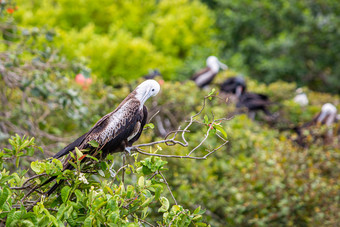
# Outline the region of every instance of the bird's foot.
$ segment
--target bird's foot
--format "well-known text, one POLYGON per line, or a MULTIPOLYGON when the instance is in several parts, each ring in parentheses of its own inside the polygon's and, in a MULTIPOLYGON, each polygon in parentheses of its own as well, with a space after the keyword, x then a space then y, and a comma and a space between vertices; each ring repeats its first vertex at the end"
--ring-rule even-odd
POLYGON ((129 147, 125 147, 125 151, 127 151, 130 156, 131 154, 131 149, 133 148, 129 147))

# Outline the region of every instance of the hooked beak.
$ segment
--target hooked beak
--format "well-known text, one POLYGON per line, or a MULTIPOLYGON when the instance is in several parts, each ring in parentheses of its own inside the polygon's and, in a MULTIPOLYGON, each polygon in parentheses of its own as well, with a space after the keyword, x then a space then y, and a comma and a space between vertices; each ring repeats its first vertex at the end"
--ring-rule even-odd
POLYGON ((220 66, 223 70, 227 70, 228 68, 228 66, 220 62, 218 62, 220 66))
POLYGON ((239 97, 240 97, 243 91, 243 90, 242 86, 238 86, 236 89, 236 96, 239 97))
POLYGON ((158 82, 160 85, 161 87, 164 83, 164 81, 165 80, 162 79, 158 80, 158 82))

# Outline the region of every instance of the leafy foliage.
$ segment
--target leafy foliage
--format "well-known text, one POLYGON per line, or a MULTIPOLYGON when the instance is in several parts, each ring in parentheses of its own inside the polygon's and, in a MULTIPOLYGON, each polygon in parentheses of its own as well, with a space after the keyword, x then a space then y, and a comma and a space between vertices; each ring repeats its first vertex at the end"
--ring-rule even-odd
POLYGON ((103 78, 106 83, 114 84, 120 77, 130 81, 146 74, 150 68, 158 68, 166 79, 179 77, 175 74, 183 65, 183 60, 193 58, 197 61, 216 51, 216 43, 212 39, 214 34, 213 25, 213 15, 206 6, 198 1, 172 1, 164 0, 159 2, 155 1, 124 1, 120 2, 104 1, 67 1, 62 0, 54 2, 45 2, 41 4, 36 1, 31 2, 23 1, 18 2, 25 10, 16 13, 15 15, 19 23, 25 26, 45 26, 47 21, 49 27, 53 27, 58 35, 56 43, 62 47, 61 51, 71 59, 78 58, 85 58, 88 65, 98 77, 103 78), (197 47, 204 51, 197 52, 197 47))
MULTIPOLYGON (((164 171, 164 166, 167 162, 163 161, 159 158, 151 158, 139 161, 136 155, 134 165, 128 165, 129 175, 134 173, 139 179, 126 185, 122 183, 113 183, 117 176, 111 181, 107 179, 99 180, 96 175, 80 172, 83 168, 80 167, 79 160, 76 166, 77 174, 74 174, 69 170, 62 172, 62 165, 60 161, 56 159, 49 161, 37 161, 31 163, 31 169, 43 177, 33 179, 38 182, 44 182, 44 176, 57 176, 57 180, 66 179, 72 184, 63 186, 60 190, 60 195, 49 198, 42 197, 34 202, 37 197, 33 195, 26 198, 24 191, 14 191, 23 188, 23 189, 30 184, 27 178, 23 176, 26 172, 19 169, 16 173, 10 173, 3 168, 0 177, 0 200, 1 204, 0 209, 0 221, 8 226, 18 225, 41 226, 45 226, 53 224, 55 226, 64 226, 64 222, 71 226, 76 226, 80 225, 89 226, 94 226, 105 224, 110 226, 121 225, 137 226, 142 223, 149 223, 149 216, 153 215, 152 210, 159 205, 158 212, 164 217, 156 222, 161 226, 187 226, 191 223, 203 226, 207 225, 201 222, 203 213, 198 207, 193 213, 179 205, 171 205, 168 199, 162 195, 164 187, 163 177, 159 177, 160 171, 164 171), (144 168, 148 168, 149 172, 145 173, 144 168), (29 204, 25 201, 33 200, 29 204)), ((27 139, 16 136, 9 140, 14 150, 19 146, 27 149, 35 145, 34 138, 27 139)), ((0 150, 0 157, 2 161, 6 155, 6 150, 0 150)), ((106 167, 107 163, 103 162, 96 166, 106 167)), ((34 153, 28 153, 20 156, 33 156, 34 153)), ((80 150, 78 156, 82 155, 80 150)))
MULTIPOLYGON (((2 6, 0 56, 0 93, 1 97, 0 114, 0 167, 0 220, 10 226, 79 225, 99 225, 103 223, 128 226, 147 225, 143 221, 169 226, 202 225, 206 222, 214 226, 280 226, 337 225, 339 218, 339 136, 334 136, 332 143, 325 143, 321 136, 328 128, 318 126, 303 131, 308 147, 299 147, 295 142, 297 134, 290 129, 312 119, 324 103, 330 102, 340 108, 339 96, 305 90, 311 104, 303 108, 292 101, 297 84, 279 81, 267 85, 254 80, 253 77, 268 82, 281 78, 320 89, 320 79, 329 84, 328 91, 338 90, 336 58, 337 46, 338 3, 334 1, 284 1, 273 2, 265 1, 207 1, 215 13, 196 1, 117 2, 107 1, 18 1, 19 9, 14 11, 15 5, 2 6), (106 161, 95 162, 84 171, 80 172, 81 163, 75 163, 76 172, 61 171, 61 161, 35 161, 42 155, 38 144, 43 148, 45 157, 49 157, 73 138, 89 129, 99 118, 111 111, 140 81, 134 80, 151 68, 158 67, 166 78, 184 79, 204 64, 205 56, 216 53, 221 44, 225 45, 223 52, 232 67, 247 68, 250 76, 246 78, 249 91, 267 94, 274 104, 270 109, 280 115, 279 122, 266 122, 263 113, 257 113, 256 121, 252 121, 244 114, 237 115, 228 122, 210 124, 218 117, 229 117, 237 111, 231 97, 221 94, 221 99, 211 99, 202 115, 203 127, 192 127, 189 139, 195 143, 188 145, 192 150, 201 140, 207 128, 229 139, 229 146, 203 161, 166 159, 153 157, 142 159, 136 156, 128 159, 125 183, 121 183, 120 159, 118 155, 108 157, 106 161), (70 181, 59 189, 58 195, 41 201, 28 212, 21 202, 24 192, 13 188, 23 186, 32 173, 43 174, 32 181, 39 184, 51 176, 70 181), (93 83, 86 90, 75 83, 74 78, 79 72, 93 77, 93 83), (220 29, 218 42, 211 37, 216 33, 213 27, 215 18, 220 29), (175 204, 160 172, 164 175, 179 205, 175 204), (116 172, 115 179, 110 178, 108 170, 113 161, 116 172), (129 86, 122 85, 126 79, 130 81, 129 86), (54 29, 43 27, 46 23, 54 29)), ((145 130, 140 141, 154 141, 162 134, 159 130, 161 121, 167 132, 176 128, 192 114, 201 108, 202 98, 207 92, 198 89, 193 82, 165 81, 158 97, 148 104, 151 117, 160 110, 149 125, 155 131, 145 130)), ((230 71, 218 74, 212 86, 216 91, 223 80, 239 73, 230 71)), ((216 146, 217 139, 209 137, 197 152, 202 153, 216 146)), ((184 148, 166 147, 166 153, 182 154, 184 148)), ((35 202, 39 197, 33 193, 29 200, 35 202)), ((340 128, 338 124, 333 127, 335 132, 340 128)), ((48 184, 41 189, 47 190, 48 184)))
POLYGON ((334 0, 322 1, 272 1, 268 0, 254 1, 243 0, 239 1, 232 1, 216 0, 213 7, 217 13, 217 25, 220 30, 220 39, 225 40, 224 47, 225 54, 233 66, 242 69, 246 68, 248 74, 252 77, 268 83, 280 79, 292 82, 297 82, 299 86, 307 85, 314 90, 338 92, 340 87, 338 80, 340 72, 338 64, 339 58, 339 23, 340 3, 334 0))

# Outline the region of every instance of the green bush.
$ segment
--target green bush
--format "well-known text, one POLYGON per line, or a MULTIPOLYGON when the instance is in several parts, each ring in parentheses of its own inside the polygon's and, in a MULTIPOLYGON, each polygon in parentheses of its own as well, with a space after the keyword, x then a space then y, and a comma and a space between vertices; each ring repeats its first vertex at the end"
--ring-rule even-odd
POLYGON ((96 2, 92 1, 60 1, 39 3, 39 1, 28 2, 19 0, 18 5, 23 9, 15 13, 15 17, 20 25, 27 27, 35 26, 53 28, 57 34, 57 42, 62 51, 69 59, 78 58, 83 58, 96 76, 103 79, 108 84, 114 84, 119 77, 131 81, 147 73, 149 69, 158 68, 166 79, 188 78, 190 74, 184 76, 176 74, 184 65, 184 61, 190 59, 201 62, 209 55, 217 53, 218 42, 212 39, 215 31, 212 27, 214 22, 213 15, 206 6, 198 1, 162 1, 158 2, 128 1, 119 2, 105 1, 96 2))
MULTIPOLYGON (((165 184, 162 172, 167 161, 163 161, 158 157, 151 157, 140 161, 135 154, 135 162, 126 168, 126 173, 135 175, 136 181, 131 183, 115 183, 117 175, 111 180, 99 180, 97 176, 84 172, 84 164, 81 164, 78 158, 76 174, 69 170, 62 172, 62 163, 56 159, 49 161, 36 161, 31 163, 31 169, 40 175, 34 178, 28 178, 24 176, 27 170, 17 169, 15 173, 11 173, 5 169, 9 167, 8 160, 17 157, 17 168, 19 163, 19 157, 33 156, 35 148, 34 138, 30 139, 16 135, 10 139, 11 149, 6 148, 0 151, 0 224, 8 226, 65 226, 65 223, 69 226, 98 226, 102 225, 117 226, 138 226, 145 223, 150 225, 149 221, 155 223, 155 219, 149 220, 149 216, 154 214, 152 208, 158 207, 158 213, 164 217, 156 223, 161 226, 187 226, 191 223, 200 226, 207 226, 201 221, 204 211, 199 208, 191 212, 180 205, 170 205, 169 200, 162 195, 165 184), (22 189, 32 189, 32 179, 39 184, 47 179, 40 176, 57 176, 57 180, 64 179, 70 183, 60 188, 60 195, 47 198, 29 194, 22 189)), ((96 164, 102 177, 109 175, 107 170, 108 164, 103 161, 96 164)), ((86 170, 93 173, 93 168, 86 165, 86 170)), ((82 157, 82 152, 78 151, 82 157)))
POLYGON ((334 0, 322 1, 297 1, 293 0, 287 1, 251 1, 247 0, 239 1, 231 1, 217 0, 213 8, 217 14, 217 25, 220 30, 220 40, 224 41, 224 51, 226 58, 230 58, 233 66, 241 70, 245 69, 250 76, 266 83, 275 81, 279 79, 296 83, 300 86, 306 85, 315 90, 337 93, 340 87, 339 78, 340 70, 338 65, 340 42, 338 38, 339 34, 339 23, 340 3, 334 0))

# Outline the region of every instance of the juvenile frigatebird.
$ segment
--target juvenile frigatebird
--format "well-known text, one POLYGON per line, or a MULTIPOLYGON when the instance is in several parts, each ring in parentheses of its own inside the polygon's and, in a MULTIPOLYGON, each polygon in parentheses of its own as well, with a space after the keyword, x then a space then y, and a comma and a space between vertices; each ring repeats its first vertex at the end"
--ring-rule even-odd
MULTIPOLYGON (((141 135, 144 125, 146 124, 148 112, 146 107, 144 104, 147 99, 158 94, 160 90, 160 85, 154 80, 147 80, 142 83, 122 101, 118 107, 113 112, 109 113, 103 117, 86 133, 80 137, 53 156, 53 158, 59 158, 68 155, 63 163, 63 171, 67 169, 73 169, 73 166, 68 162, 73 162, 75 161, 70 154, 71 151, 76 158, 77 156, 75 150, 76 146, 80 150, 86 149, 82 158, 82 162, 86 160, 86 155, 99 156, 98 149, 92 146, 89 142, 93 141, 97 142, 101 151, 101 158, 105 158, 107 154, 123 151, 125 150, 129 152, 133 143, 138 140, 141 135)), ((55 184, 47 191, 47 196, 51 195, 62 182, 62 180, 55 184)), ((42 184, 44 185, 54 180, 57 176, 53 176, 42 184)))
POLYGON ((304 129, 317 125, 317 126, 322 125, 326 125, 328 128, 324 135, 322 137, 324 138, 324 142, 327 143, 331 142, 333 135, 339 133, 337 132, 333 133, 333 124, 339 121, 340 119, 340 115, 337 115, 337 109, 334 105, 330 103, 325 103, 322 107, 320 112, 310 121, 305 123, 301 126, 298 126, 294 127, 294 132, 295 130, 298 135, 298 139, 297 140, 298 144, 302 146, 306 146, 304 133, 303 135, 303 129, 304 129))
POLYGON ((207 67, 198 72, 191 77, 191 81, 192 79, 196 84, 198 87, 203 88, 211 83, 219 71, 220 67, 221 68, 225 70, 228 69, 228 66, 220 62, 217 57, 213 56, 209 56, 206 61, 206 63, 207 67))
POLYGON ((241 108, 241 107, 245 107, 248 109, 250 118, 253 119, 255 118, 255 112, 258 111, 262 110, 267 116, 273 116, 267 108, 268 106, 272 104, 272 103, 267 95, 249 92, 245 92, 240 96, 237 104, 236 107, 241 108))
POLYGON ((235 77, 231 77, 227 79, 222 83, 220 88, 222 92, 229 93, 235 94, 238 98, 239 97, 246 91, 246 83, 243 77, 239 76, 235 77))

